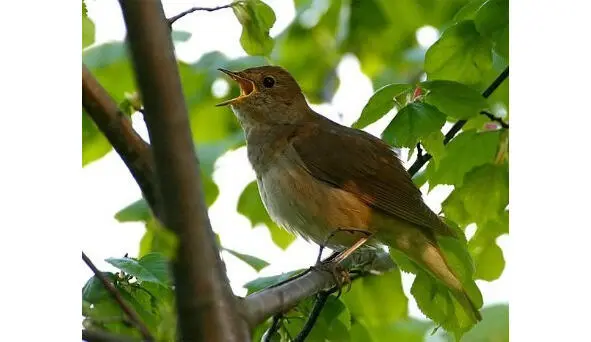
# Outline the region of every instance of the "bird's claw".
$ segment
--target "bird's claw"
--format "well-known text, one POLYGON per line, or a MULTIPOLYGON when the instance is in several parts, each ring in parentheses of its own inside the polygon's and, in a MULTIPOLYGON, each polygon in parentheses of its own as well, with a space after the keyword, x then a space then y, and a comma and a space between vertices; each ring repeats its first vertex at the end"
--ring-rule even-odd
POLYGON ((341 265, 339 263, 335 263, 328 261, 330 262, 320 262, 311 268, 321 271, 329 272, 332 275, 338 289, 337 298, 339 298, 342 293, 342 288, 346 283, 347 287, 346 292, 350 291, 351 287, 351 280, 349 276, 349 272, 341 265))

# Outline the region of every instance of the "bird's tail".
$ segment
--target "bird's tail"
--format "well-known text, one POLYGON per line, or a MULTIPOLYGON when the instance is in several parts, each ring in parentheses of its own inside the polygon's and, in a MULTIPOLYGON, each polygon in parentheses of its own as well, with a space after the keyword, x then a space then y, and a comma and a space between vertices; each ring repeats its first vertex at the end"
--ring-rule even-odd
POLYGON ((395 233, 391 230, 389 234, 381 234, 380 239, 391 248, 394 248, 402 252, 408 257, 446 285, 451 291, 456 300, 471 314, 474 321, 477 322, 482 319, 480 312, 468 295, 458 277, 450 267, 437 243, 420 232, 416 227, 411 227, 414 229, 406 231, 402 230, 395 233))

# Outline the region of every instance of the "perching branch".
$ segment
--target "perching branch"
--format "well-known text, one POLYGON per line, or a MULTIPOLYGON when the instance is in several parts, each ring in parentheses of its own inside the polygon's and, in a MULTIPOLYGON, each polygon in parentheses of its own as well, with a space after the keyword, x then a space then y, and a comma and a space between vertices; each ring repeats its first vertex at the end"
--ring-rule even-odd
POLYGON ((171 26, 178 20, 183 17, 191 13, 198 11, 206 11, 210 12, 232 7, 239 3, 243 2, 241 1, 236 1, 229 4, 216 7, 206 8, 208 7, 194 7, 192 8, 182 12, 168 19, 168 25, 171 26))
POLYGON ((125 313, 129 318, 132 323, 141 333, 145 340, 154 341, 146 325, 144 324, 139 316, 132 307, 127 304, 119 292, 111 282, 107 279, 103 273, 99 271, 89 258, 88 258, 84 252, 82 252, 82 258, 95 275, 102 283, 105 288, 111 295, 125 313))
POLYGON ((157 213, 156 207, 155 190, 153 186, 154 169, 150 146, 135 131, 129 118, 121 112, 117 104, 93 76, 86 66, 82 64, 82 102, 84 110, 88 114, 122 159, 139 186, 144 197, 154 212, 157 213))
POLYGON ((239 314, 237 301, 232 292, 216 244, 207 213, 196 155, 190 129, 188 114, 183 94, 169 27, 160 1, 120 0, 128 35, 128 44, 138 86, 144 102, 145 119, 149 134, 155 162, 155 182, 164 225, 177 234, 179 245, 173 265, 175 284, 176 303, 180 328, 180 341, 250 341, 250 332, 245 321, 239 314))
MULTIPOLYGON (((505 69, 492 83, 482 94, 483 98, 488 98, 502 83, 509 75, 509 68, 508 65, 505 69)), ((408 171, 411 176, 417 173, 432 157, 430 154, 425 154, 421 158, 417 158, 415 162, 411 166, 408 171)), ((445 135, 443 144, 446 144, 459 132, 462 127, 466 124, 467 120, 460 120, 455 123, 445 135)))

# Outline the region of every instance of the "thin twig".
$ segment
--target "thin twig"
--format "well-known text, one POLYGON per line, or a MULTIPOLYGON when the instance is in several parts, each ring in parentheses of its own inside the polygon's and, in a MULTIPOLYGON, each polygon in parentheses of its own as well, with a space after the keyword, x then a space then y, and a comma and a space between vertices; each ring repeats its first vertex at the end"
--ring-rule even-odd
MULTIPOLYGON (((492 83, 482 94, 483 98, 488 98, 502 83, 509 75, 509 67, 507 66, 506 68, 492 83)), ((422 159, 417 159, 411 166, 408 170, 408 173, 412 176, 418 172, 432 157, 430 154, 425 154, 422 159)), ((444 140, 444 144, 446 144, 460 131, 462 127, 466 124, 467 120, 460 120, 455 123, 445 135, 444 140)))
POLYGON ((423 152, 423 151, 422 147, 420 143, 417 143, 416 147, 417 151, 417 159, 422 159, 424 157, 423 152))
POLYGON ((479 113, 482 114, 486 116, 492 121, 499 123, 501 126, 502 127, 506 129, 509 129, 509 125, 502 120, 501 118, 497 117, 493 114, 489 112, 483 110, 479 113))
POLYGON ((282 314, 278 314, 274 316, 273 317, 272 324, 265 334, 263 338, 263 342, 271 342, 273 337, 278 331, 280 327, 283 316, 282 314))
POLYGON ((139 316, 131 306, 130 307, 121 296, 119 292, 111 282, 107 279, 103 273, 99 271, 89 258, 88 258, 84 252, 82 252, 82 258, 95 275, 100 280, 107 291, 111 294, 114 299, 129 318, 130 320, 140 332, 144 338, 149 341, 153 341, 154 340, 149 331, 147 327, 141 320, 139 316))
POLYGON ((210 12, 232 7, 239 3, 243 2, 241 1, 236 1, 229 4, 216 7, 206 8, 208 7, 194 7, 180 13, 170 18, 168 18, 168 25, 171 26, 178 20, 183 17, 191 13, 198 11, 206 11, 210 12))
POLYGON ((127 30, 127 41, 135 76, 144 106, 146 124, 150 138, 155 164, 155 185, 162 210, 163 224, 176 234, 179 242, 173 264, 180 339, 184 341, 225 341, 229 342, 250 340, 250 332, 229 284, 212 229, 204 199, 204 192, 199 170, 199 162, 195 149, 190 127, 187 107, 183 94, 177 62, 168 24, 160 1, 119 0, 127 30))
POLYGON ((141 340, 136 338, 132 338, 128 336, 125 336, 104 331, 87 329, 82 329, 82 340, 89 342, 140 342, 141 340))
POLYGON ((294 342, 301 342, 305 341, 305 338, 309 335, 313 328, 320 314, 330 295, 330 291, 323 291, 318 293, 313 308, 310 313, 305 323, 303 328, 293 341, 294 342))

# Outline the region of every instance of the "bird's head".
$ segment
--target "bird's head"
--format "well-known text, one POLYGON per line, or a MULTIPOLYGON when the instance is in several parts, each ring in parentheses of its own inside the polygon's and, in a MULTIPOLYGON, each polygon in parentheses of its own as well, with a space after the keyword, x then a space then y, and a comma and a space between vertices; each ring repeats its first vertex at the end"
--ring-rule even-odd
POLYGON ((231 77, 240 86, 240 96, 223 102, 216 106, 230 105, 243 126, 266 125, 297 123, 307 119, 310 114, 310 110, 299 86, 294 78, 283 68, 276 66, 260 66, 235 72, 222 69, 218 69, 231 77))

